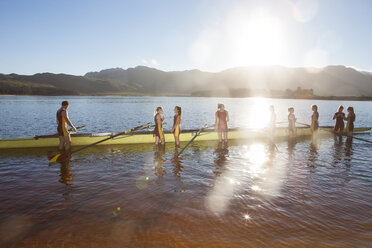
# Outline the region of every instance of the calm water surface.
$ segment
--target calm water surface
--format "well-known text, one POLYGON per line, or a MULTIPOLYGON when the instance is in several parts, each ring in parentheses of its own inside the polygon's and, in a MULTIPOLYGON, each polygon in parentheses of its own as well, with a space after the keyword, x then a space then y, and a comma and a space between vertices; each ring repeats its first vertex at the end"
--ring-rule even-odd
MULTIPOLYGON (((231 142, 225 147, 213 142, 194 142, 177 161, 172 159, 177 151, 170 142, 163 148, 152 145, 138 145, 94 147, 73 155, 71 161, 49 165, 46 154, 50 149, 0 151, 0 247, 315 247, 370 247, 372 232, 372 145, 362 141, 330 136, 320 138, 313 144, 306 139, 295 142, 277 141, 277 149, 261 141, 231 142)), ((264 125, 265 113, 268 105, 275 104, 279 121, 286 120, 286 108, 294 105, 299 121, 308 123, 311 101, 292 100, 191 98, 109 97, 71 97, 70 119, 77 125, 87 125, 85 131, 120 131, 153 120, 153 108, 159 105, 164 107, 167 122, 171 125, 173 105, 181 105, 184 110, 182 128, 198 128, 206 123, 213 123, 213 116, 217 102, 223 102, 230 112, 231 126, 260 127, 264 125)), ((55 112, 63 98, 57 97, 0 97, 0 138, 21 137, 55 132, 55 112)), ((353 105, 358 116, 356 126, 371 126, 371 102, 344 102, 344 106, 353 105)), ((331 117, 340 102, 326 101, 313 101, 319 106, 321 125, 332 125, 331 117)), ((372 135, 358 136, 372 140, 372 135)))

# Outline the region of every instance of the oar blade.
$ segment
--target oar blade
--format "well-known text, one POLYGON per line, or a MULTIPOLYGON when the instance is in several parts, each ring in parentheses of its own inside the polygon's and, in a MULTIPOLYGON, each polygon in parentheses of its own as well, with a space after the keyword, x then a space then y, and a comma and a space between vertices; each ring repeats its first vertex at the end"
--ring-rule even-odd
POLYGON ((50 163, 57 162, 58 158, 62 155, 60 154, 58 154, 54 156, 49 159, 49 161, 50 163))

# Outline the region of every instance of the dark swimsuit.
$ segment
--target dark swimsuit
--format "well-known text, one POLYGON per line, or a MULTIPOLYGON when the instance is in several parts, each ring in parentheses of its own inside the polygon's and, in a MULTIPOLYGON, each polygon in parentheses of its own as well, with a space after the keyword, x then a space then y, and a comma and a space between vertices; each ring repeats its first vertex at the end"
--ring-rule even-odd
POLYGON ((217 128, 218 132, 227 132, 228 130, 226 117, 227 117, 226 111, 218 111, 216 112, 219 119, 219 123, 217 128))
POLYGON ((336 123, 334 128, 334 132, 335 131, 337 132, 338 130, 342 132, 344 129, 344 120, 345 114, 342 112, 337 112, 335 113, 336 117, 336 123))
POLYGON ((58 136, 68 136, 69 134, 66 123, 66 121, 62 114, 65 110, 62 108, 61 108, 57 111, 56 116, 58 124, 57 130, 58 132, 58 136))

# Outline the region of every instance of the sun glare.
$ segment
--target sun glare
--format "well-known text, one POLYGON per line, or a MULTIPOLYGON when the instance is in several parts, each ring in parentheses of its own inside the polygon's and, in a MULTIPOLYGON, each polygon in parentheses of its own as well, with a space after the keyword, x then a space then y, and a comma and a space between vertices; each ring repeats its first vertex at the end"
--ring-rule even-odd
POLYGON ((249 108, 249 112, 247 116, 247 119, 248 118, 246 122, 250 128, 262 128, 266 127, 270 119, 269 106, 266 99, 258 97, 259 98, 253 98, 252 100, 254 101, 251 108, 249 108))
POLYGON ((261 11, 250 16, 243 13, 235 14, 228 23, 228 36, 230 40, 229 44, 233 55, 233 59, 237 65, 246 66, 256 66, 267 65, 282 64, 284 56, 282 56, 284 43, 283 38, 283 31, 282 26, 279 20, 266 13, 261 11))

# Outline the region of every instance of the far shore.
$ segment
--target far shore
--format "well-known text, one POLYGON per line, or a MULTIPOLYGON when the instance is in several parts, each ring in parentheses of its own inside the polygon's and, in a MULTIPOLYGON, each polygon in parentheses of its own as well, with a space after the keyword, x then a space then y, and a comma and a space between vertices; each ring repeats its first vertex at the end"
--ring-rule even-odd
POLYGON ((155 94, 135 93, 113 93, 109 94, 89 94, 67 95, 28 95, 6 94, 0 94, 0 96, 48 96, 52 97, 63 96, 69 97, 67 96, 127 96, 150 97, 199 97, 222 98, 255 98, 259 97, 277 99, 288 99, 311 100, 318 100, 339 101, 372 101, 372 97, 368 96, 356 97, 358 96, 314 96, 310 98, 306 98, 284 97, 274 97, 258 95, 254 96, 239 97, 229 96, 221 96, 217 95, 209 96, 193 96, 189 94, 155 94))

